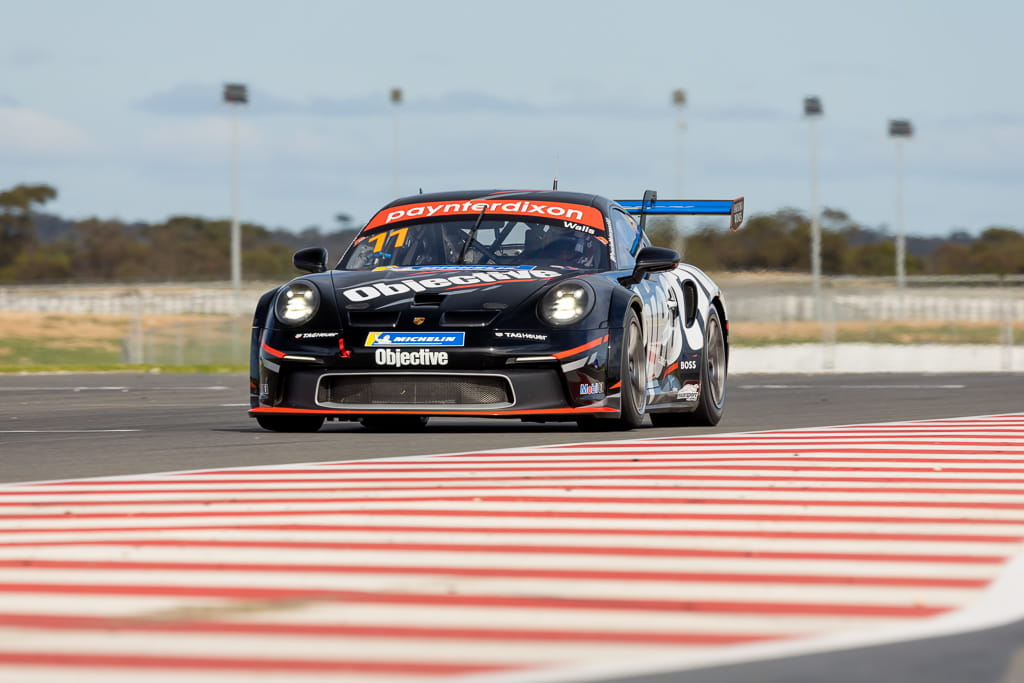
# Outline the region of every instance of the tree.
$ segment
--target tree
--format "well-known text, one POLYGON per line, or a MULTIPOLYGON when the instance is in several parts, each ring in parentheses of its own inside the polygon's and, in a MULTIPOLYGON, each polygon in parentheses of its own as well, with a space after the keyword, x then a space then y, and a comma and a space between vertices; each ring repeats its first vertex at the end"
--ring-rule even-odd
POLYGON ((118 221, 91 218, 77 223, 77 228, 74 278, 79 281, 109 281, 136 282, 146 279, 151 253, 147 245, 139 241, 139 229, 133 229, 118 221))
POLYGON ((707 271, 714 272, 728 269, 722 262, 728 258, 730 244, 734 246, 736 235, 706 226, 698 229, 687 238, 684 260, 707 271))
MULTIPOLYGON (((70 222, 36 212, 36 208, 54 199, 58 192, 47 184, 22 184, 0 192, 0 282, 129 282, 226 280, 228 272, 229 232, 227 221, 180 215, 155 224, 126 224, 116 220, 90 219, 70 222), (55 222, 60 229, 46 229, 55 222)), ((711 272, 769 270, 806 274, 810 273, 810 221, 802 211, 786 207, 770 214, 752 215, 736 234, 712 222, 688 228, 683 260, 711 272)), ((975 235, 961 229, 947 237, 910 238, 907 243, 907 274, 1024 274, 1024 233, 1010 227, 992 226, 975 235)), ((282 280, 294 275, 290 254, 306 246, 324 246, 336 260, 358 232, 348 214, 338 213, 334 218, 340 230, 325 232, 313 225, 298 232, 282 228, 271 230, 252 224, 243 224, 243 271, 248 279, 282 280)), ((823 274, 893 276, 895 269, 894 237, 883 228, 863 227, 842 210, 824 207, 821 216, 823 274)), ((650 215, 645 226, 653 244, 675 248, 681 232, 674 218, 650 215)))
POLYGON ((971 245, 969 252, 969 264, 972 271, 1002 274, 1024 274, 1024 235, 1009 228, 991 227, 981 233, 980 237, 971 245))
POLYGON ((743 239, 736 240, 737 247, 733 255, 721 257, 727 268, 745 270, 760 270, 807 271, 810 267, 809 222, 801 213, 793 209, 784 209, 772 214, 755 215, 741 229, 743 239))
POLYGON ((645 232, 653 245, 669 248, 676 248, 677 235, 678 231, 674 220, 665 216, 648 216, 645 226, 645 232))
POLYGON ((22 252, 36 244, 35 229, 31 214, 33 204, 41 205, 57 197, 56 189, 46 184, 30 185, 20 184, 8 190, 0 191, 0 268, 12 264, 22 252))
POLYGON ((73 278, 73 247, 69 241, 61 241, 49 245, 44 249, 27 249, 18 254, 13 263, 3 269, 5 278, 16 282, 27 283, 67 282, 73 278))
POLYGON ((939 246, 929 260, 929 269, 931 273, 941 275, 959 274, 966 272, 966 267, 970 260, 970 244, 965 244, 949 241, 939 246))
POLYGON ((885 242, 867 243, 848 248, 844 254, 843 263, 843 271, 848 274, 882 276, 895 274, 895 245, 891 242, 885 242))

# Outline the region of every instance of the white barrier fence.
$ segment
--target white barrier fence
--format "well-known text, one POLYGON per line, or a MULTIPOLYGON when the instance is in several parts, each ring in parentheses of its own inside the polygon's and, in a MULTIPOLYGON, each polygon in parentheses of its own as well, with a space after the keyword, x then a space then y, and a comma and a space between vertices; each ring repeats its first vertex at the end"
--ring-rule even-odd
MULTIPOLYGON (((928 278, 908 278, 908 287, 901 293, 893 284, 891 278, 824 278, 819 304, 806 277, 777 278, 739 275, 719 278, 727 298, 729 316, 731 320, 777 322, 818 320, 817 308, 821 305, 823 319, 840 321, 891 320, 1024 321, 1024 277, 928 278)), ((250 283, 237 292, 224 282, 186 285, 176 284, 133 286, 0 286, 0 311, 20 311, 38 313, 130 315, 251 315, 260 295, 273 287, 274 283, 250 283)))
MULTIPOLYGON (((894 320, 933 321, 937 320, 982 321, 1024 320, 1024 299, 1019 295, 1012 297, 1003 292, 990 293, 973 296, 934 294, 908 294, 901 296, 893 291, 867 295, 826 293, 822 295, 823 320, 839 321, 894 320)), ((731 296, 727 298, 730 319, 741 321, 786 322, 791 321, 817 321, 815 296, 808 294, 787 294, 783 295, 756 295, 744 297, 731 296)))
MULTIPOLYGON (((1024 351, 1014 346, 1024 335, 1014 329, 1024 323, 1024 276, 953 278, 908 278, 908 286, 900 292, 891 278, 825 278, 817 298, 807 276, 740 275, 715 276, 725 292, 730 322, 818 322, 825 327, 821 342, 827 346, 834 342, 828 330, 844 322, 871 321, 982 323, 998 325, 999 332, 990 343, 1004 347, 1003 358, 1024 351)), ((15 286, 0 287, 0 312, 121 316, 129 322, 122 342, 121 362, 179 364, 242 363, 246 361, 251 314, 261 294, 276 285, 269 283, 250 283, 236 293, 228 283, 177 284, 122 286, 113 285, 15 286), (179 319, 154 321, 154 316, 183 316, 179 319)))
POLYGON ((0 287, 0 311, 40 313, 116 315, 128 316, 139 315, 173 315, 190 314, 207 315, 250 316, 261 294, 273 287, 273 283, 251 284, 236 292, 227 283, 212 283, 188 285, 175 284, 135 286, 94 285, 38 286, 12 286, 0 287))
POLYGON ((816 323, 821 335, 816 341, 744 347, 738 343, 730 359, 731 370, 739 372, 876 372, 1024 371, 1024 276, 991 276, 934 278, 912 277, 901 291, 890 278, 824 278, 817 296, 808 277, 739 276, 719 278, 726 296, 730 322, 771 324, 816 323), (908 335, 906 327, 917 325, 926 331, 908 335), (861 328, 850 336, 851 323, 861 328))
POLYGON ((794 321, 849 321, 894 320, 982 322, 1024 321, 1024 276, 924 277, 908 278, 907 285, 901 292, 891 278, 823 278, 820 294, 817 298, 807 277, 774 278, 770 276, 725 276, 719 280, 726 294, 730 319, 741 321, 785 322, 794 321))

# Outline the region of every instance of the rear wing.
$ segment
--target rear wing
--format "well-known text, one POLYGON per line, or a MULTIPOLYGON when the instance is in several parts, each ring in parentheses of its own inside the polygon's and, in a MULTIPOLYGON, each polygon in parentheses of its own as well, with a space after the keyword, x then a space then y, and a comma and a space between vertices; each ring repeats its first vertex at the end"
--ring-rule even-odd
POLYGON ((640 216, 640 224, 642 229, 647 215, 730 215, 730 229, 734 231, 738 229, 743 221, 744 209, 744 197, 731 200, 658 200, 656 192, 648 189, 644 194, 644 200, 621 200, 616 202, 631 214, 640 216))

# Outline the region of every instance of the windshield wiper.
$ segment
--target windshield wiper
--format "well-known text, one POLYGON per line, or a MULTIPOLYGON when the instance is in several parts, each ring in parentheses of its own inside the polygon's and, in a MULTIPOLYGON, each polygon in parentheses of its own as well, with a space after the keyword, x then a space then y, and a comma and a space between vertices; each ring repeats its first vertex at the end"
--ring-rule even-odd
POLYGON ((475 235, 488 208, 485 206, 477 217, 470 231, 467 239, 459 255, 458 264, 464 264, 466 256, 471 245, 475 240, 475 235))

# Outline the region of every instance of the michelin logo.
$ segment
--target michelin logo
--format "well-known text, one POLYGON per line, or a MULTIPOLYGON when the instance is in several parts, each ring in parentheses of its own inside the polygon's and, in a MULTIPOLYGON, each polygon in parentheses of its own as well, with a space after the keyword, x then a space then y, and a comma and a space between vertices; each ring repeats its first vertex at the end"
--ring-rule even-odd
POLYGON ((448 346, 456 346, 460 347, 464 345, 465 332, 447 333, 405 333, 383 332, 370 332, 367 337, 365 343, 367 347, 448 346))

